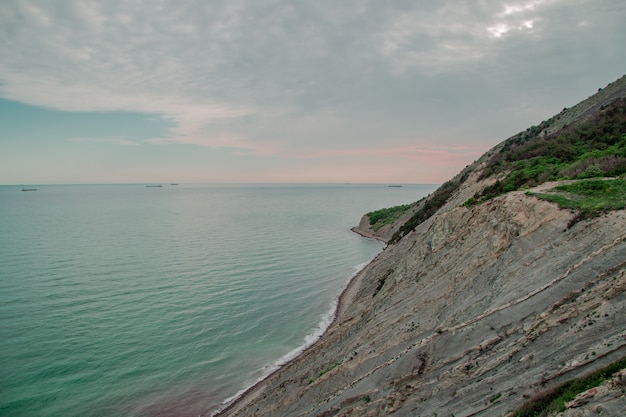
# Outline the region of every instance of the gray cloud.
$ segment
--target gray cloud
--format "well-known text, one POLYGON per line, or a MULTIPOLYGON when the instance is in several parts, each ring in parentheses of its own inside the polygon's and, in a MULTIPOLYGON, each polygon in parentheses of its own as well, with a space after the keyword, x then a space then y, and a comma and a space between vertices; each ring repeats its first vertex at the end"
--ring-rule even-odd
POLYGON ((521 0, 504 3, 495 0, 438 2, 330 1, 301 2, 237 0, 225 1, 76 1, 6 1, 0 5, 1 97, 36 105, 69 110, 127 110, 159 114, 176 124, 169 137, 158 141, 245 149, 262 154, 292 155, 324 149, 376 149, 383 143, 394 146, 472 143, 482 149, 574 102, 621 75, 626 59, 621 50, 626 40, 626 4, 621 0, 521 0))

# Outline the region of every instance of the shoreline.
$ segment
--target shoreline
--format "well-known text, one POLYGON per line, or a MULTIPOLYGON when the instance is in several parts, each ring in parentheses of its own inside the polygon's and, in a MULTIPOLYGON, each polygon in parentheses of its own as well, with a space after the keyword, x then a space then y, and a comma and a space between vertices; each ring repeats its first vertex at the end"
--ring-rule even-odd
MULTIPOLYGON (((297 355, 281 364, 267 375, 239 393, 235 394, 230 401, 226 400, 226 403, 216 410, 206 415, 209 417, 223 417, 230 416, 232 412, 236 412, 256 399, 269 381, 273 377, 286 368, 292 365, 308 351, 321 343, 328 334, 329 330, 336 325, 352 303, 360 286, 364 273, 380 254, 378 253, 350 278, 347 284, 338 297, 336 306, 333 313, 333 317, 328 326, 316 340, 308 346, 303 349, 297 355)), ((375 239, 385 243, 387 242, 379 238, 367 236, 357 231, 353 227, 352 231, 365 238, 375 239)))
POLYGON ((372 233, 370 233, 360 229, 358 226, 356 226, 349 229, 353 232, 365 238, 376 240, 386 244, 388 244, 388 241, 383 238, 372 233))

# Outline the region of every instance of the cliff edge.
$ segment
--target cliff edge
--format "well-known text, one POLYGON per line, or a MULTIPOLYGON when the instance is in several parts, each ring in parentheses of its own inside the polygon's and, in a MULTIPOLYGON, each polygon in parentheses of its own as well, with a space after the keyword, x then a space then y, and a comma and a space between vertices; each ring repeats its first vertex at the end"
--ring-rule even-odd
MULTIPOLYGON (((617 111, 618 126, 614 145, 617 155, 598 152, 590 156, 548 156, 544 151, 579 129, 588 130, 588 120, 607 120, 607 114, 626 97, 626 78, 622 78, 585 102, 498 145, 435 192, 398 224, 388 246, 352 281, 343 296, 335 321, 317 343, 252 389, 220 414, 226 416, 441 416, 512 415, 527 403, 567 382, 626 358, 626 211, 618 206, 606 210, 585 206, 572 189, 558 189, 562 178, 597 179, 583 184, 586 188, 601 188, 611 181, 590 176, 592 170, 623 169, 620 151, 626 148, 626 117, 617 111), (546 183, 558 175, 559 182, 546 183), (567 208, 565 200, 577 205, 567 208)), ((610 410, 626 411, 624 389, 612 390, 610 410)), ((588 140, 581 137, 571 143, 588 140)))

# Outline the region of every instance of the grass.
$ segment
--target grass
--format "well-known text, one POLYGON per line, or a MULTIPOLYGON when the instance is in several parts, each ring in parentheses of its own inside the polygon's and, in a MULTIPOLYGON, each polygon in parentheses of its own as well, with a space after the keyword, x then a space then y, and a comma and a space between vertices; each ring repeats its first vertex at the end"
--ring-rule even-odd
MULTIPOLYGON (((497 178, 495 182, 465 201, 464 205, 470 207, 511 191, 527 189, 548 181, 571 179, 583 179, 599 177, 614 177, 626 174, 626 98, 619 98, 608 104, 602 105, 598 111, 584 121, 574 120, 571 127, 563 121, 567 118, 566 108, 562 113, 507 140, 499 151, 493 154, 487 161, 479 179, 497 178)), ((420 208, 408 221, 403 224, 390 240, 390 244, 396 243, 439 210, 454 194, 470 173, 471 169, 467 168, 456 177, 445 183, 430 196, 420 203, 420 208)), ((580 211, 580 218, 604 211, 607 198, 603 197, 594 199, 588 196, 578 201, 568 202, 566 198, 561 198, 558 202, 565 205, 572 204, 580 211)))
POLYGON ((562 208, 579 211, 579 215, 575 217, 573 222, 570 222, 569 228, 576 222, 583 219, 595 217, 607 211, 624 209, 626 206, 626 178, 601 180, 599 179, 578 181, 570 184, 565 184, 558 186, 553 190, 558 192, 554 194, 542 193, 528 193, 539 198, 556 203, 562 208))
POLYGON ((555 388, 536 397, 526 404, 514 414, 517 417, 538 417, 545 416, 564 411, 566 410, 566 403, 573 400, 578 394, 600 385, 611 378, 613 374, 626 368, 626 358, 622 358, 608 366, 591 374, 586 377, 573 380, 565 383, 555 388))
POLYGON ((370 225, 373 229, 377 231, 385 225, 390 224, 394 222, 410 209, 411 205, 400 205, 398 206, 390 207, 367 213, 370 225))
POLYGON ((445 204, 448 200, 459 188, 461 181, 452 180, 445 183, 436 190, 430 197, 423 200, 421 208, 406 222, 401 227, 390 239, 390 243, 396 243, 405 235, 416 228, 420 224, 429 218, 440 208, 445 204))
POLYGON ((574 127, 566 127, 552 134, 544 134, 554 121, 554 118, 517 135, 506 142, 501 150, 491 157, 481 175, 481 179, 497 176, 497 181, 476 194, 465 202, 465 206, 472 206, 508 192, 536 186, 547 181, 569 179, 581 179, 608 176, 618 176, 626 173, 626 99, 619 99, 606 106, 589 120, 574 127))

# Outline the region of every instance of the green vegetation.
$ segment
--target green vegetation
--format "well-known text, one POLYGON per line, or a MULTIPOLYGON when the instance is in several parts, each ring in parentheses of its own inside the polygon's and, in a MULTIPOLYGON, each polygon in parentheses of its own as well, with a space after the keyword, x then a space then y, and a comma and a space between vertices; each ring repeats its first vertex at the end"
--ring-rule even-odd
POLYGON ((472 171, 467 167, 463 172, 441 186, 430 196, 418 202, 421 206, 417 212, 404 224, 400 228, 390 239, 391 244, 398 242, 404 236, 420 224, 429 218, 446 203, 451 196, 457 191, 460 186, 467 178, 472 171))
POLYGON ((536 417, 545 416, 561 412, 566 410, 566 403, 573 400, 578 394, 600 385, 611 378, 613 374, 626 368, 626 357, 602 369, 597 371, 586 377, 567 382, 535 398, 523 406, 520 410, 515 413, 515 417, 536 417))
POLYGON ((389 208, 386 208, 371 212, 367 213, 369 219, 369 223, 372 228, 377 231, 378 230, 385 225, 392 223, 402 216, 406 212, 410 209, 411 205, 400 205, 389 208))
POLYGON ((387 279, 394 271, 393 269, 389 269, 383 276, 379 278, 377 286, 372 296, 373 297, 375 297, 380 291, 384 285, 387 279))
MULTIPOLYGON (((608 105, 604 105, 592 116, 581 122, 575 121, 569 126, 564 122, 568 110, 564 109, 561 114, 530 128, 506 141, 501 149, 489 159, 479 179, 497 177, 496 181, 463 203, 469 207, 511 191, 530 188, 548 181, 559 180, 619 176, 626 174, 626 98, 619 98, 608 105)), ((467 167, 461 174, 443 185, 430 196, 420 202, 420 208, 394 235, 390 240, 390 245, 397 242, 440 209, 454 194, 472 171, 474 167, 467 167)), ((604 205, 610 198, 606 196, 595 198, 582 194, 583 198, 578 198, 575 209, 581 211, 577 220, 620 206, 609 204, 605 210, 604 205)))
POLYGON ((621 179, 603 180, 599 179, 578 181, 570 184, 564 184, 556 187, 557 194, 535 193, 530 194, 545 200, 556 203, 562 208, 570 209, 579 211, 579 215, 575 217, 569 226, 582 219, 595 217, 606 211, 623 209, 626 205, 626 179, 621 179))
POLYGON ((499 393, 495 395, 489 399, 489 402, 493 403, 494 402, 498 400, 502 395, 502 393, 499 393))
POLYGON ((339 365, 341 363, 336 362, 328 366, 327 368, 320 370, 319 375, 319 377, 321 377, 328 372, 329 372, 339 365))
POLYGON ((498 180, 492 185, 477 193, 464 204, 471 206, 511 191, 532 187, 547 181, 567 179, 580 179, 607 176, 618 176, 626 173, 626 99, 619 99, 604 107, 588 121, 572 127, 564 127, 560 131, 549 134, 545 133, 557 118, 543 122, 508 140, 500 151, 488 161, 480 179, 498 176, 498 180))

